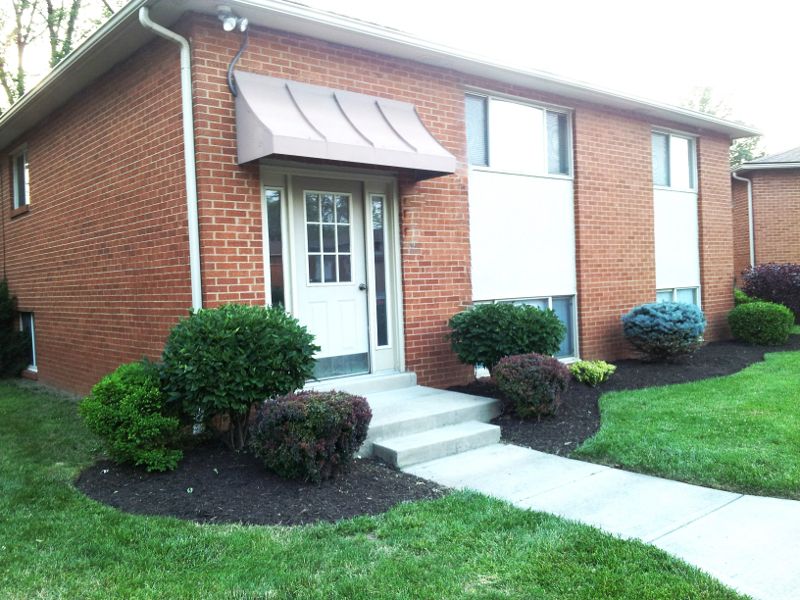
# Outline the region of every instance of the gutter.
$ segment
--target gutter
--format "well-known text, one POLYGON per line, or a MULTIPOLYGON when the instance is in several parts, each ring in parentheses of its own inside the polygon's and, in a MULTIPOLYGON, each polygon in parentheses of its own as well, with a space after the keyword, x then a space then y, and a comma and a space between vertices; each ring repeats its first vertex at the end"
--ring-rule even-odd
POLYGON ((737 171, 756 170, 769 170, 792 169, 800 169, 800 162, 789 162, 787 163, 744 163, 737 168, 737 171))
POLYGON ((748 224, 750 259, 750 266, 755 267, 754 229, 753 206, 752 181, 748 178, 746 178, 739 175, 734 170, 731 174, 734 179, 747 183, 748 211, 748 224))
POLYGON ((189 253, 192 305, 193 310, 202 309, 202 298, 197 187, 194 135, 193 102, 192 90, 190 45, 187 39, 151 20, 148 6, 142 6, 139 10, 139 21, 144 28, 152 31, 157 35, 178 44, 180 48, 181 101, 182 109, 185 174, 189 244, 189 253))

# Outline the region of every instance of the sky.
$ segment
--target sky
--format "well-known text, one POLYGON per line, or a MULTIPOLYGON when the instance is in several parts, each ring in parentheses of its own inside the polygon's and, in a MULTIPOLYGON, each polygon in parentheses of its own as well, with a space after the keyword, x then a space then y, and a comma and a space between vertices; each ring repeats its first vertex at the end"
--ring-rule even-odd
POLYGON ((798 30, 800 2, 769 0, 742 2, 738 0, 600 1, 571 0, 549 1, 495 0, 480 2, 445 0, 302 0, 303 4, 399 29, 410 34, 515 66, 544 71, 622 93, 681 106, 701 88, 710 87, 714 101, 723 103, 730 111, 728 118, 746 123, 763 132, 762 147, 769 155, 800 146, 800 34, 798 30))

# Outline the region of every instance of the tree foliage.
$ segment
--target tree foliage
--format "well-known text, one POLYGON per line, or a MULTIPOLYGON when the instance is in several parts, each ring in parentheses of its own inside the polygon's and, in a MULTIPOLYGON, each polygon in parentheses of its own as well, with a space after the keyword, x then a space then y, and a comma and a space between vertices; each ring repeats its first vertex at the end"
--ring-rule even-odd
POLYGON ((45 66, 36 67, 39 62, 43 63, 46 55, 48 68, 55 67, 86 37, 96 29, 117 10, 124 0, 4 0, 0 5, 0 86, 5 97, 0 104, 0 114, 2 114, 2 105, 10 106, 22 97, 29 88, 32 75, 45 66))
MULTIPOLYGON (((683 103, 686 108, 711 115, 722 119, 733 120, 731 116, 731 108, 723 101, 714 98, 713 90, 709 87, 704 87, 696 89, 691 97, 683 103)), ((761 136, 737 139, 732 142, 729 153, 731 168, 735 169, 744 162, 750 161, 764 156, 765 152, 760 146, 761 136)))

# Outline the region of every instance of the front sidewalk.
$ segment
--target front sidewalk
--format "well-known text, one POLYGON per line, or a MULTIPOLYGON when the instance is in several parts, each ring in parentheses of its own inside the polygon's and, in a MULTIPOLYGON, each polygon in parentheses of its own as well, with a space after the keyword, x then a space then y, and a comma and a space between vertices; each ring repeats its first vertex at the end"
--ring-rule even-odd
POLYGON ((475 490, 509 502, 518 507, 551 513, 594 526, 625 538, 637 538, 654 545, 700 568, 738 591, 762 600, 796 600, 800 595, 800 502, 796 501, 746 495, 692 485, 565 458, 511 445, 495 444, 467 452, 411 466, 405 471, 450 487, 475 490))

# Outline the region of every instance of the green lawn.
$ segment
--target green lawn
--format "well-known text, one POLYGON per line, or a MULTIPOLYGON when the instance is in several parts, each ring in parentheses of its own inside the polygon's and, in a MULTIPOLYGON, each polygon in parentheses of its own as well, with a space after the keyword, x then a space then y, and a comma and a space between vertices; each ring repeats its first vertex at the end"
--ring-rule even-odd
POLYGON ((599 432, 575 451, 576 457, 619 466, 632 470, 684 481, 741 492, 800 499, 800 352, 767 353, 765 362, 757 363, 733 375, 692 383, 605 394, 600 399, 602 424, 599 432))
POLYGON ((76 416, 74 402, 12 383, 0 384, 0 598, 244 598, 365 598, 587 598, 671 599, 676 598, 741 598, 717 582, 660 551, 640 543, 627 542, 548 515, 523 511, 475 494, 458 493, 437 501, 402 505, 383 516, 358 518, 338 523, 293 528, 194 524, 173 519, 130 516, 88 500, 70 485, 80 468, 92 461, 95 445, 76 416))

